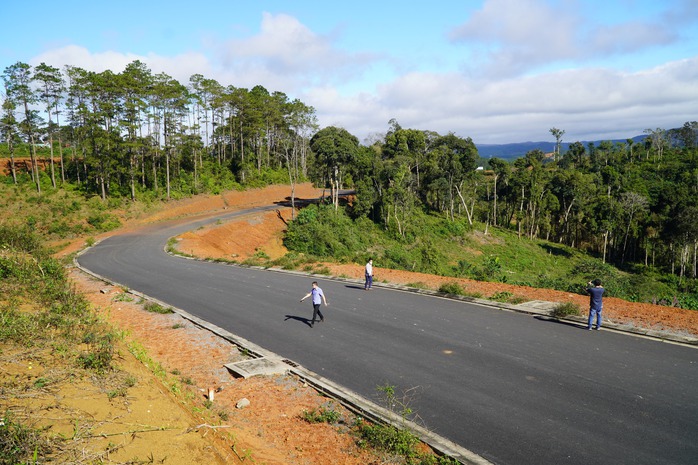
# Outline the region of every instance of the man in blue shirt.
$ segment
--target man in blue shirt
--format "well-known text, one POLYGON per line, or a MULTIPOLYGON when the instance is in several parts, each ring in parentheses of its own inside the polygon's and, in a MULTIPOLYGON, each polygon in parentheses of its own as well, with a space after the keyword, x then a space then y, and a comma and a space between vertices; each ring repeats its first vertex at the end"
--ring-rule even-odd
POLYGON ((590 306, 587 329, 592 331, 593 321, 596 317, 596 330, 600 330, 602 319, 602 311, 603 307, 602 296, 605 290, 602 286, 601 280, 597 278, 593 282, 589 282, 586 290, 590 297, 590 306))
POLYGON ((320 322, 324 322, 324 317, 320 311, 320 307, 323 302, 326 307, 328 304, 324 294, 322 290, 318 285, 316 281, 312 282, 312 287, 311 291, 302 298, 300 302, 304 301, 307 297, 312 297, 313 311, 313 316, 310 325, 311 329, 313 327, 317 317, 320 316, 320 322))

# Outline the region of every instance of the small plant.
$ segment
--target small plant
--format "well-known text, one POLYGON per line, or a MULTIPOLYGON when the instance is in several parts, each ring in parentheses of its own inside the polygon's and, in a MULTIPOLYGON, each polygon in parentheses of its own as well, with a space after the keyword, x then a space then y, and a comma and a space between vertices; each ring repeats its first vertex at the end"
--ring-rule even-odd
POLYGON ((316 268, 314 272, 315 274, 324 275, 330 275, 332 274, 330 269, 326 266, 321 266, 317 268, 316 268))
POLYGON ((579 305, 575 303, 571 302, 565 302, 559 304, 552 310, 551 315, 556 318, 563 318, 572 315, 581 315, 581 311, 579 305))
POLYGON ((124 385, 127 387, 132 387, 136 385, 137 383, 137 379, 135 376, 131 375, 130 375, 126 377, 124 381, 124 385))
POLYGON ((502 302, 508 302, 513 297, 513 293, 506 291, 499 291, 501 292, 497 292, 490 297, 490 299, 495 301, 502 302))
POLYGON ((170 314, 175 312, 170 308, 166 308, 157 303, 153 302, 148 302, 144 304, 144 309, 149 312, 153 313, 164 314, 170 314))
POLYGON ((14 419, 10 413, 6 412, 4 416, 0 419, 0 463, 5 464, 18 464, 43 463, 43 460, 39 461, 49 455, 51 451, 50 443, 41 437, 40 430, 33 429, 20 423, 14 419))
POLYGON ((464 291, 463 287, 459 284, 455 282, 443 283, 439 288, 439 291, 443 293, 455 295, 464 295, 464 291))
POLYGON ((113 333, 109 333, 98 335, 94 333, 87 333, 83 339, 83 342, 89 345, 91 350, 80 354, 77 360, 79 366, 85 369, 89 369, 101 373, 108 371, 112 369, 112 362, 115 349, 113 343, 115 336, 113 333))
POLYGON ((181 323, 177 323, 172 326, 172 329, 178 329, 186 327, 181 323))
POLYGON ((33 384, 35 388, 40 389, 50 384, 50 380, 49 380, 45 378, 41 377, 37 379, 36 379, 33 384))
POLYGON ((268 254, 263 250, 261 249, 257 249, 254 254, 253 257, 260 260, 269 260, 270 258, 268 254))
POLYGON ((422 282, 412 282, 405 285, 408 287, 410 287, 418 289, 429 289, 429 287, 426 283, 422 282))
POLYGON ((127 392, 125 388, 120 388, 112 390, 111 390, 107 392, 107 395, 108 399, 112 400, 117 397, 126 397, 127 392))
POLYGON ((387 452, 413 458, 416 454, 415 448, 419 441, 417 437, 408 430, 398 429, 391 425, 373 424, 360 419, 356 427, 357 435, 359 436, 358 445, 362 447, 370 446, 387 452))
POLYGON ((130 302, 134 301, 134 298, 130 295, 125 292, 121 292, 112 298, 113 303, 114 302, 130 302))
POLYGON ((311 423, 326 423, 333 424, 338 422, 340 418, 340 413, 331 408, 321 407, 318 409, 304 410, 301 416, 306 422, 311 423))

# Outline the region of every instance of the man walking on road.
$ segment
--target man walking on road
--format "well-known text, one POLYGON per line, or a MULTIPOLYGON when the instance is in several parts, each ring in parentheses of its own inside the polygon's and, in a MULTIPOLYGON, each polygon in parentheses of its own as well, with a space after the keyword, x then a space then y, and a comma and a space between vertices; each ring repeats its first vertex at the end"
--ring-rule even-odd
POLYGON ((313 315, 312 319, 310 323, 311 328, 313 327, 317 317, 319 316, 320 322, 324 322, 324 317, 320 311, 320 307, 323 302, 326 307, 328 304, 326 298, 322 290, 318 285, 317 281, 312 282, 312 290, 299 301, 302 302, 308 297, 312 297, 313 311, 313 315))
POLYGON ((372 286, 373 278, 373 260, 369 259, 365 266, 365 290, 370 290, 372 286))

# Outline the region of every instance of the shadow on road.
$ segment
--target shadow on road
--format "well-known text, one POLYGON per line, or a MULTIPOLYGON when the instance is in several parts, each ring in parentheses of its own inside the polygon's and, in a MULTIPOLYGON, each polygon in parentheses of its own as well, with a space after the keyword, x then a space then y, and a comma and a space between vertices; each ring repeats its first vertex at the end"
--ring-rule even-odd
POLYGON ((554 318, 539 315, 534 317, 536 319, 540 321, 555 323, 569 326, 580 329, 586 330, 587 328, 586 324, 579 323, 567 321, 561 321, 555 318, 554 318))
POLYGON ((301 322, 306 324, 307 326, 312 327, 310 323, 311 320, 308 318, 292 315, 288 315, 288 313, 285 317, 284 321, 293 320, 301 322))
POLYGON ((345 285, 346 288, 353 289, 364 290, 364 288, 363 286, 355 285, 345 285))

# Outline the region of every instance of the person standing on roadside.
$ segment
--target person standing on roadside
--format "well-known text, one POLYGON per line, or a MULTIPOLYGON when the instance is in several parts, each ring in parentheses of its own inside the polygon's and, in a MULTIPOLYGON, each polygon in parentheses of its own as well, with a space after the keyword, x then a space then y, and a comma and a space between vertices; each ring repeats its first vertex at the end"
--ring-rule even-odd
POLYGON ((366 264, 365 267, 365 285, 364 289, 369 291, 372 287, 373 277, 373 261, 371 257, 366 264))
POLYGON ((313 316, 310 325, 311 329, 313 327, 317 317, 319 316, 320 322, 324 322, 324 317, 320 311, 320 307, 323 302, 325 306, 329 306, 328 305, 326 298, 322 290, 318 285, 317 281, 312 281, 312 290, 299 301, 302 302, 308 297, 312 297, 311 301, 313 305, 313 316))
POLYGON ((588 282, 586 290, 590 297, 590 305, 587 330, 592 330, 594 318, 596 319, 596 330, 600 329, 602 321, 602 312, 603 306, 602 297, 605 290, 602 286, 601 280, 597 278, 592 282, 588 282))

